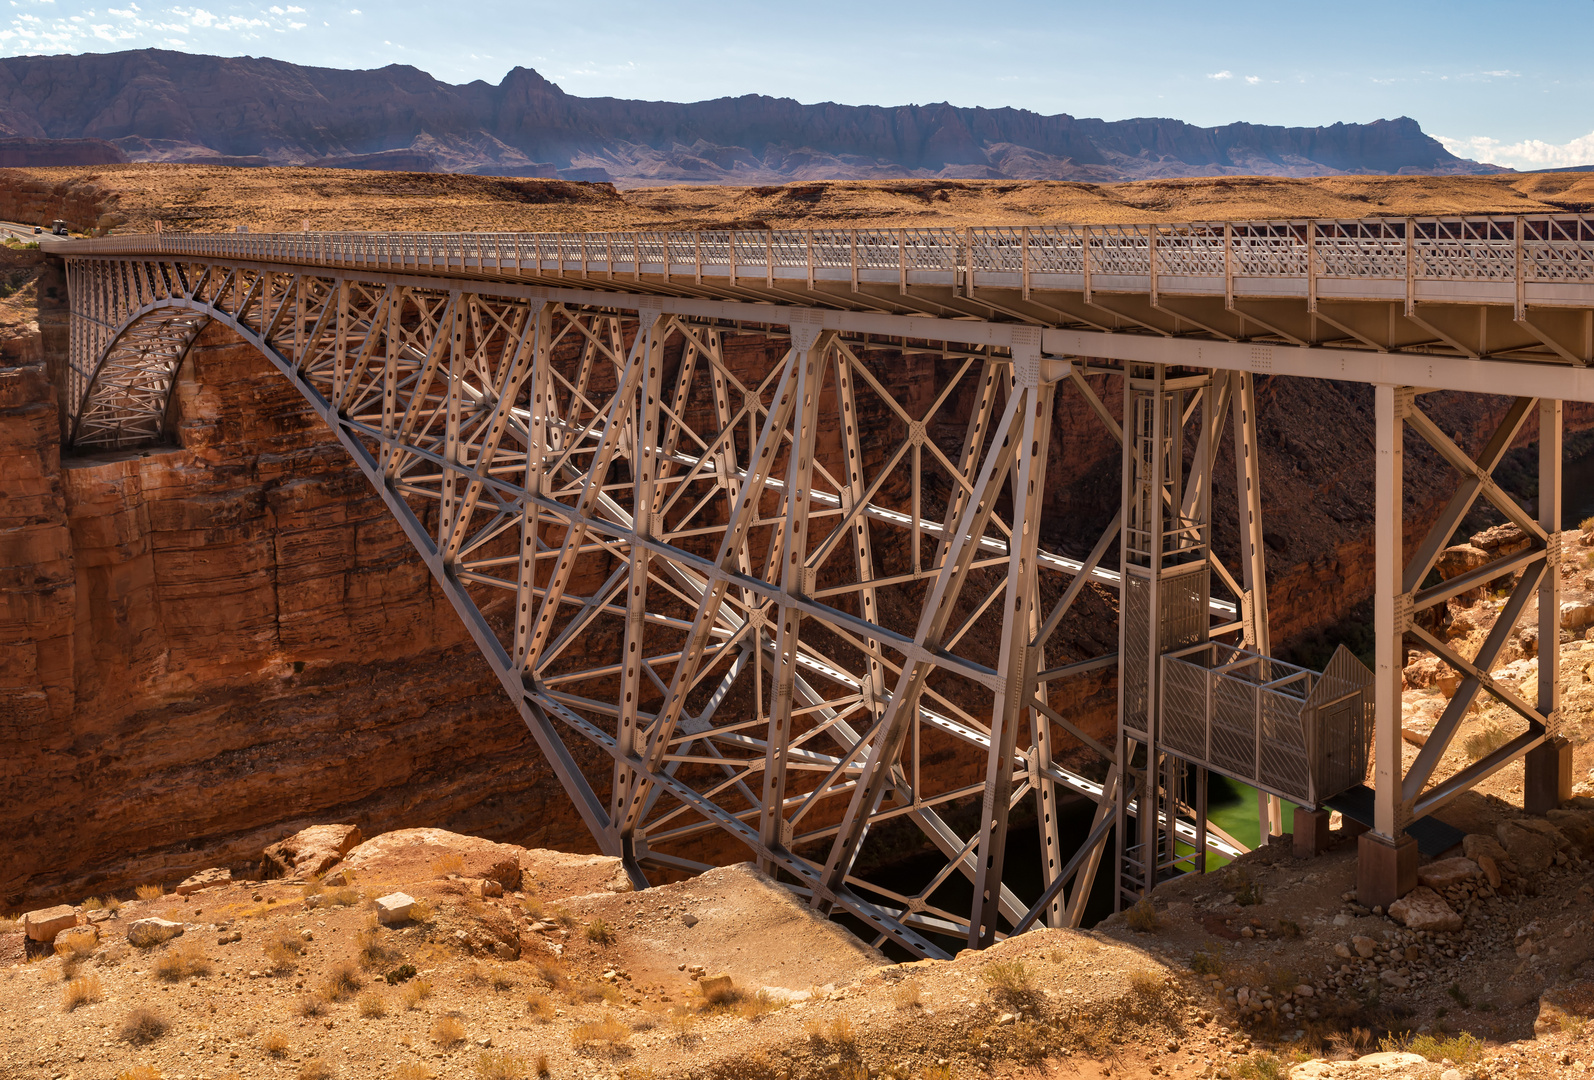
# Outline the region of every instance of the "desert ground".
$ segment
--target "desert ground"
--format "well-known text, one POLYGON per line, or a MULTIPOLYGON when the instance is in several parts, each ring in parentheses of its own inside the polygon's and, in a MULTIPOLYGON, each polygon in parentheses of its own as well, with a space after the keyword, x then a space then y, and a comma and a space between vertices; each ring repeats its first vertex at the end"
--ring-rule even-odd
POLYGON ((804 182, 764 187, 672 186, 617 191, 612 185, 427 173, 401 173, 302 168, 238 168, 160 164, 0 170, 0 208, 9 190, 76 198, 95 212, 78 214, 73 228, 145 233, 161 227, 190 232, 231 231, 241 225, 255 231, 342 230, 543 231, 763 228, 944 227, 1282 218, 1581 212, 1594 205, 1594 174, 1580 173, 1478 177, 1384 177, 1175 179, 1116 184, 1062 182, 928 180, 804 182))

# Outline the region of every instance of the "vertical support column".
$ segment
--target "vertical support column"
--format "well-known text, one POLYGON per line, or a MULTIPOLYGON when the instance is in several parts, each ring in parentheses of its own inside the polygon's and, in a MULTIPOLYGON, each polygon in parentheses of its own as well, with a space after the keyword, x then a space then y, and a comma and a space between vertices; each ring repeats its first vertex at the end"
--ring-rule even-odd
MULTIPOLYGON (((652 556, 644 545, 633 543, 629 550, 626 615, 611 803, 611 820, 620 822, 625 801, 637 779, 635 763, 639 755, 638 720, 643 678, 647 585, 652 556)), ((660 460, 660 403, 664 333, 659 333, 659 311, 641 308, 635 346, 643 366, 639 381, 640 395, 635 408, 627 409, 634 438, 632 525, 636 536, 647 539, 653 538, 653 513, 660 460)), ((632 859, 630 845, 622 838, 623 858, 632 859)))
POLYGON ((444 389, 446 403, 440 509, 438 523, 437 540, 439 548, 443 547, 453 526, 458 504, 457 486, 462 468, 459 452, 459 437, 463 406, 463 381, 468 358, 466 351, 467 308, 475 307, 475 296, 465 296, 454 308, 450 331, 447 382, 444 389))
POLYGON ((1409 810, 1402 798, 1402 742, 1400 728, 1404 633, 1410 617, 1410 596, 1404 591, 1403 504, 1403 438, 1405 419, 1413 398, 1411 388, 1380 385, 1375 388, 1376 437, 1375 484, 1375 586, 1374 613, 1376 640, 1375 691, 1375 817, 1373 830, 1360 836, 1358 854, 1358 900, 1365 906, 1386 906, 1416 886, 1417 843, 1404 832, 1409 810))
POLYGON ((552 336, 552 316, 548 305, 540 305, 536 313, 534 352, 530 377, 529 418, 524 485, 526 492, 522 510, 519 575, 517 580, 515 633, 513 641, 515 663, 523 678, 528 674, 527 659, 535 599, 537 546, 540 530, 540 509, 536 501, 546 490, 545 462, 549 449, 549 415, 552 408, 552 375, 549 361, 552 336))
MULTIPOLYGON (((807 563, 809 499, 815 453, 819 403, 824 377, 824 358, 834 338, 820 335, 818 327, 793 321, 790 327, 793 347, 802 353, 797 379, 792 438, 784 498, 785 518, 782 527, 780 585, 787 596, 804 596, 809 592, 807 563)), ((782 813, 787 781, 787 749, 790 743, 801 614, 796 606, 782 602, 776 606, 779 618, 773 667, 773 690, 769 713, 760 832, 761 843, 769 850, 785 849, 791 828, 782 813)), ((773 867, 765 861, 766 872, 773 867)))
POLYGON ((995 696, 974 893, 968 937, 969 946, 983 948, 995 943, 998 926, 1017 733, 1035 691, 1035 650, 1030 646, 1037 596, 1037 558, 1046 461, 1048 456, 1055 383, 1040 381, 1038 343, 1025 351, 1014 341, 1015 394, 1023 395, 1022 433, 1012 469, 1013 532, 1011 539, 998 670, 1004 674, 1004 683, 995 696))
POLYGON ((1559 709, 1559 667, 1561 538, 1562 490, 1561 485, 1563 405, 1559 400, 1541 399, 1539 403, 1539 474, 1538 523, 1548 537, 1546 567, 1538 588, 1539 638, 1537 708, 1548 720, 1546 741, 1525 755, 1523 795, 1525 811, 1541 815, 1571 797, 1573 766, 1571 743, 1561 735, 1559 709))
MULTIPOLYGON (((1138 832, 1142 861, 1142 890, 1147 896, 1155 888, 1160 855, 1161 813, 1157 711, 1161 640, 1162 573, 1166 525, 1162 496, 1168 459, 1164 446, 1164 431, 1170 407, 1178 413, 1178 403, 1169 401, 1164 388, 1166 373, 1163 365, 1156 365, 1149 411, 1150 427, 1144 437, 1150 449, 1150 489, 1138 488, 1135 497, 1144 501, 1142 525, 1148 542, 1149 562, 1145 708, 1145 761, 1138 803, 1138 832)), ((1137 417, 1135 435, 1137 444, 1141 434, 1137 417)))

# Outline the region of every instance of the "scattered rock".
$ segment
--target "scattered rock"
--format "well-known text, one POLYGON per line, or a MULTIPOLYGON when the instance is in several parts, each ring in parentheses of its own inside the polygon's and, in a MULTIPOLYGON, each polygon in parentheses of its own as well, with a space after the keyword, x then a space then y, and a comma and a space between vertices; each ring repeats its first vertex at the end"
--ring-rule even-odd
POLYGON ((149 917, 132 921, 128 926, 126 934, 128 942, 137 947, 149 947, 166 941, 183 934, 185 925, 156 917, 149 917))
POLYGON ((212 868, 200 872, 187 878, 176 887, 175 892, 180 895, 187 895, 212 886, 230 883, 232 879, 231 870, 223 868, 212 868))
POLYGON ((1390 916, 1412 930, 1441 931, 1445 932, 1458 931, 1463 928, 1463 920, 1437 892, 1427 886, 1419 886, 1404 897, 1391 905, 1389 911, 1390 916))
POLYGON ((1499 889, 1502 882, 1501 872, 1495 859, 1487 855, 1480 855, 1477 860, 1478 865, 1491 888, 1499 889))
POLYGON ((1377 944, 1372 938, 1358 935, 1352 938, 1352 945, 1357 955, 1363 958, 1371 958, 1377 950, 1377 944))
POLYGON ((52 942, 59 933, 78 924, 78 917, 74 909, 68 905, 59 905, 54 907, 32 911, 24 914, 22 920, 25 931, 30 940, 41 942, 52 942))
POLYGON ((243 937, 241 931, 232 931, 223 933, 218 936, 218 945, 224 945, 241 942, 243 937))
POLYGON ((277 876, 304 878, 325 873, 345 855, 362 842, 362 836, 357 826, 335 824, 312 826, 266 848, 263 853, 266 865, 275 870, 277 876))
POLYGON ((1577 631, 1594 624, 1594 603, 1587 601, 1568 601, 1562 603, 1560 609, 1560 627, 1563 629, 1577 631))
POLYGON ((1417 877, 1420 884, 1436 891, 1441 891, 1462 884, 1475 878, 1479 872, 1479 864, 1468 858, 1459 857, 1435 861, 1418 869, 1417 877))
POLYGON ((406 921, 410 918, 411 912, 415 899, 401 892, 378 898, 375 902, 379 920, 382 924, 390 925, 406 921))
POLYGON ((682 923, 688 928, 695 927, 699 921, 697 917, 691 913, 687 913, 682 916, 682 923))
POLYGON ((472 894, 480 898, 502 897, 504 893, 504 887, 502 883, 491 878, 484 878, 473 881, 470 887, 472 894))

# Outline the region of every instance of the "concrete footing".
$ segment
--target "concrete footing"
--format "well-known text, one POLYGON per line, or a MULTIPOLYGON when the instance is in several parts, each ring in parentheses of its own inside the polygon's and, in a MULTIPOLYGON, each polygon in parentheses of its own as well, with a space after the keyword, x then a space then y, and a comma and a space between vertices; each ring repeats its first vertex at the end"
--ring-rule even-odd
POLYGON ((1541 815, 1571 798, 1573 781, 1573 751, 1571 743, 1567 739, 1556 736, 1548 739, 1524 756, 1523 808, 1527 813, 1541 815))
POLYGON ((1398 840, 1393 842, 1368 831, 1358 838, 1357 901, 1365 907, 1381 907, 1385 909, 1417 886, 1418 847, 1415 839, 1403 833, 1398 840))
POLYGON ((1324 808, 1312 810, 1296 807, 1293 816, 1293 854, 1299 858, 1312 858, 1326 850, 1330 839, 1330 810, 1324 808))

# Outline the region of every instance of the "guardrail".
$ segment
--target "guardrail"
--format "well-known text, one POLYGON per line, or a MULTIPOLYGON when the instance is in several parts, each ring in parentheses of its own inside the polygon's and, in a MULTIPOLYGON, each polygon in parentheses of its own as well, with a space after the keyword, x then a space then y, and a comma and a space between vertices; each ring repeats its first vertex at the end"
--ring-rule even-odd
POLYGON ((901 275, 995 274, 1165 278, 1303 278, 1471 281, 1594 282, 1594 215, 1532 215, 1390 219, 1264 221, 1186 224, 912 229, 573 233, 417 233, 149 234, 72 242, 61 249, 68 255, 155 254, 348 266, 461 267, 557 273, 640 273, 746 278, 797 270, 810 277, 829 271, 894 271, 901 275))

